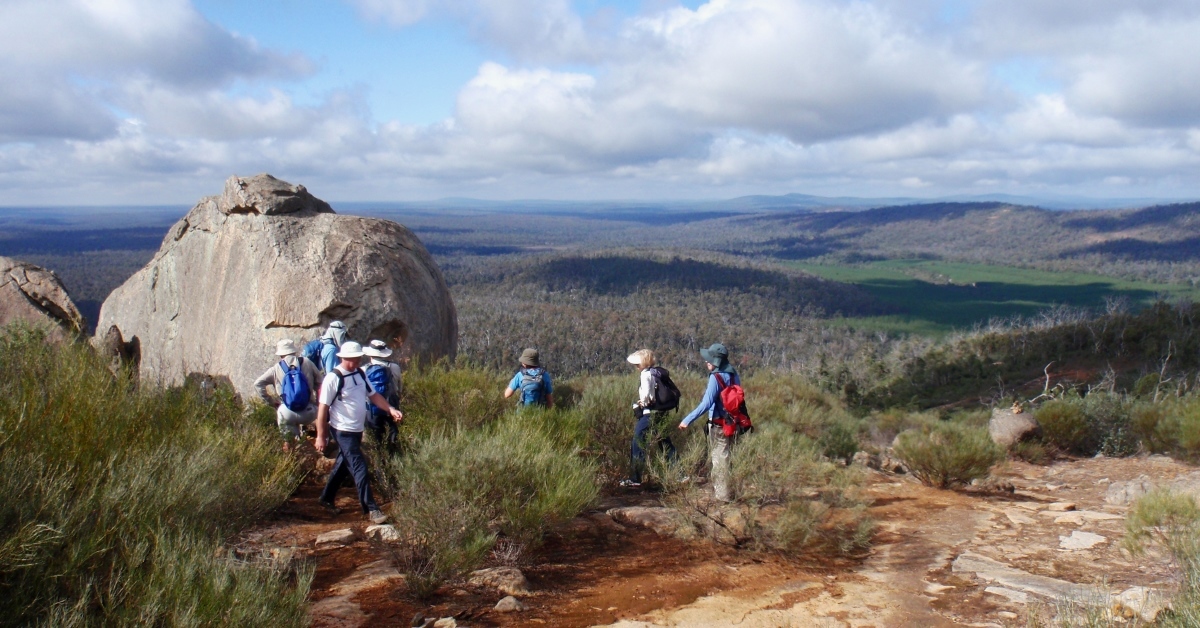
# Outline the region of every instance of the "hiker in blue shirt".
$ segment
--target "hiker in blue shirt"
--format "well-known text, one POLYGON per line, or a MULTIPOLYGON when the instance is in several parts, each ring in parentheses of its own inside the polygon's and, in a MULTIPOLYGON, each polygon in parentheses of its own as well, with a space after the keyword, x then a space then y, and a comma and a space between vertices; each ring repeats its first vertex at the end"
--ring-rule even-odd
POLYGON ((327 374, 333 372, 333 370, 340 362, 337 354, 342 344, 346 343, 347 330, 346 325, 341 321, 332 321, 327 329, 325 334, 322 339, 322 344, 320 356, 322 371, 327 374))
POLYGON ((544 369, 540 367, 540 356, 536 349, 529 348, 524 350, 520 357, 521 370, 515 374, 504 392, 504 397, 509 399, 516 391, 521 391, 519 402, 522 406, 539 405, 549 408, 553 406, 553 387, 550 374, 544 369))
POLYGON ((720 501, 732 501, 729 486, 730 464, 730 453, 735 437, 726 437, 721 429, 712 425, 713 418, 722 418, 726 416, 719 394, 720 388, 741 383, 739 376, 728 360, 728 351, 724 345, 717 343, 706 349, 699 349, 710 373, 704 395, 697 407, 684 418, 678 426, 682 431, 703 414, 707 412, 708 420, 706 427, 712 467, 712 479, 715 498, 720 501), (721 378, 721 384, 717 383, 717 378, 721 378))

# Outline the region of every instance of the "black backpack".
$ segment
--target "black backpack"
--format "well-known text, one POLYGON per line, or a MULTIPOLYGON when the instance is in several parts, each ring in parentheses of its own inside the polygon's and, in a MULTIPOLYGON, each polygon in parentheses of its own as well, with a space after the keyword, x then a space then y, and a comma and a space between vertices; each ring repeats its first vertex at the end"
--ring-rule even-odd
POLYGON ((678 388, 672 380, 667 369, 656 366, 650 368, 651 378, 651 403, 647 409, 660 412, 678 409, 681 394, 678 388))

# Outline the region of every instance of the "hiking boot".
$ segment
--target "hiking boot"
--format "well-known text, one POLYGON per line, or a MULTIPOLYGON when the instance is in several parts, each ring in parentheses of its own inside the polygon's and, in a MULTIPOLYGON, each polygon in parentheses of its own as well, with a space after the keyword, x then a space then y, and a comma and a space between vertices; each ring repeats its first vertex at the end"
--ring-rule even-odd
POLYGON ((323 499, 319 498, 318 503, 324 508, 332 515, 336 515, 341 513, 341 509, 336 506, 333 502, 323 499))
POLYGON ((382 524, 386 522, 388 518, 386 514, 381 511, 377 509, 376 510, 372 510, 368 513, 368 517, 373 523, 378 524, 382 524))
POLYGON ((642 486, 642 484, 629 479, 619 481, 619 486, 623 488, 638 488, 642 486))

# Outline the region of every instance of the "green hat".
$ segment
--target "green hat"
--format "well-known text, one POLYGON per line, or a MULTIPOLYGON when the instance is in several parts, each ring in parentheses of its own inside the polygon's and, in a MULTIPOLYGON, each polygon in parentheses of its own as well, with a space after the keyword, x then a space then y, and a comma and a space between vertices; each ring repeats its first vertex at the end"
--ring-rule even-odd
POLYGON ((540 366, 539 353, 536 349, 528 348, 523 351, 519 360, 523 366, 534 367, 540 366))
POLYGON ((700 353, 705 361, 719 368, 728 360, 728 350, 723 344, 715 343, 707 349, 701 348, 700 353))

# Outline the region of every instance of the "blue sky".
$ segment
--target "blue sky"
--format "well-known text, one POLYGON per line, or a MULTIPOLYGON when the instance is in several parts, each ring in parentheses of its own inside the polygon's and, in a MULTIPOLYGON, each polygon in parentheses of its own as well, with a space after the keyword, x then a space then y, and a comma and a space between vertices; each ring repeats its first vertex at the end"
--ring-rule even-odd
POLYGON ((443 197, 599 199, 724 198, 747 194, 926 196, 998 193, 1051 196, 1200 198, 1200 4, 1192 0, 722 0, 576 0, 7 0, 0 4, 0 205, 189 203, 220 190, 227 176, 269 172, 334 201, 420 200, 443 197))

